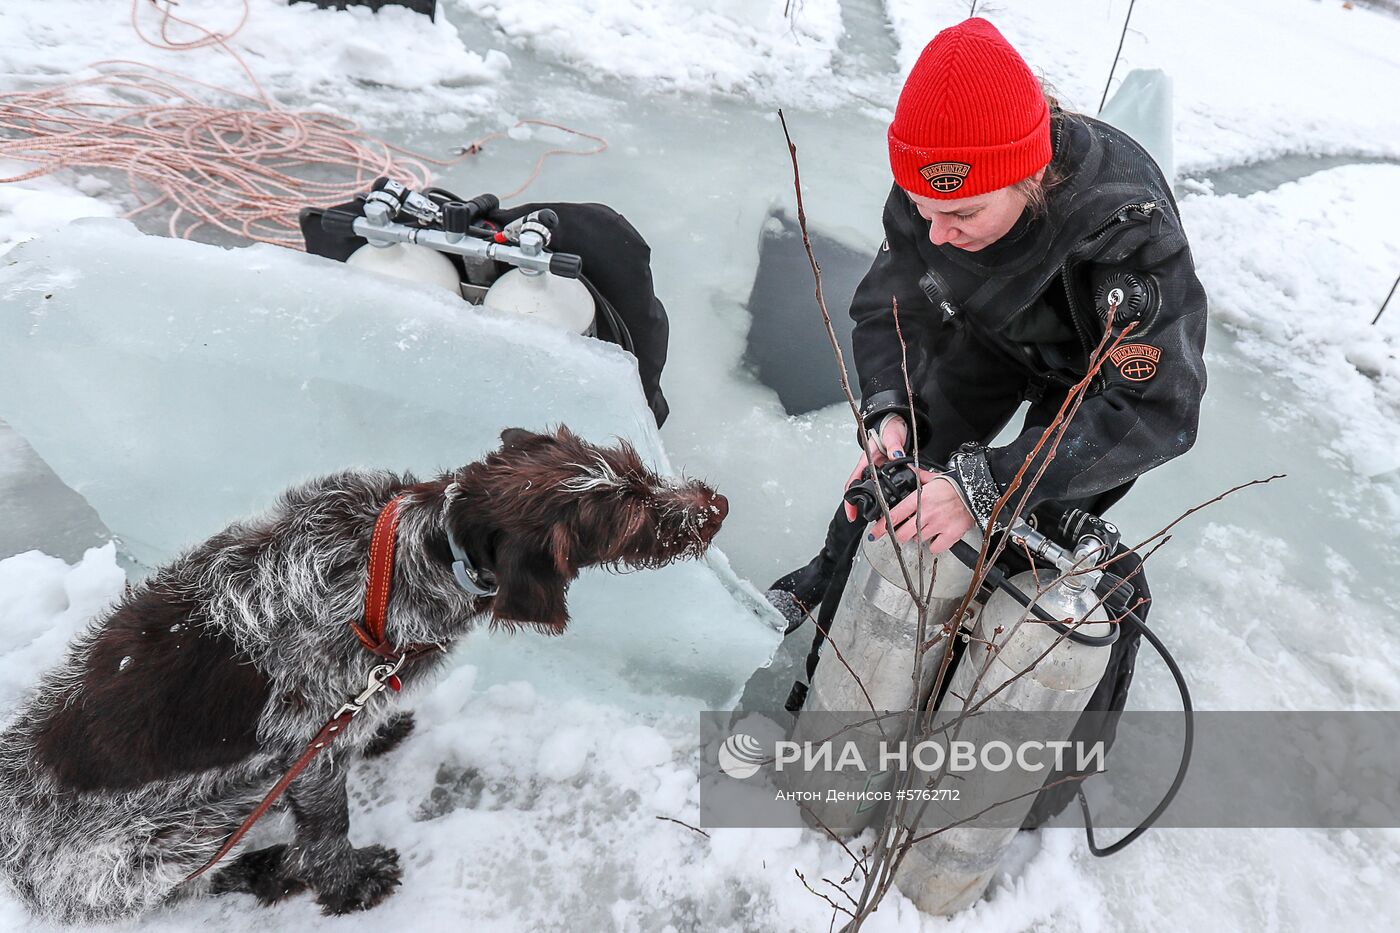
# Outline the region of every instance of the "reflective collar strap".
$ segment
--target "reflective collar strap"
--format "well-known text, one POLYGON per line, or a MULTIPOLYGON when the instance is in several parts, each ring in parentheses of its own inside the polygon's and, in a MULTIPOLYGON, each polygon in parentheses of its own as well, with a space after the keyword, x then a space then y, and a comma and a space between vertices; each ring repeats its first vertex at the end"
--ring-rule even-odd
POLYGON ((447 538, 454 561, 452 568, 455 579, 465 592, 481 598, 495 596, 498 588, 495 578, 489 571, 479 570, 475 568, 465 550, 455 538, 450 529, 447 529, 447 538))

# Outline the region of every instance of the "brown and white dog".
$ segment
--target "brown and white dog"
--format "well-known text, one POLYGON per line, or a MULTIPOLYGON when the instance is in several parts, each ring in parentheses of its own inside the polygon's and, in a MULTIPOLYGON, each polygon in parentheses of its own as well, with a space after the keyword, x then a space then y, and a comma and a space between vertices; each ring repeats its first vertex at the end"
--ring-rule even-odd
MULTIPOLYGON (((567 625, 566 590, 582 567, 655 567, 704 552, 727 514, 727 500, 700 482, 673 483, 650 472, 630 445, 596 448, 562 427, 551 435, 512 429, 502 433, 502 448, 466 467, 424 482, 385 471, 345 471, 291 489, 266 515, 233 525, 152 573, 90 627, 0 738, 0 874, 36 915, 67 922, 116 919, 154 907, 177 893, 247 891, 268 903, 308 887, 328 914, 371 908, 392 892, 401 875, 396 853, 382 846, 350 846, 345 771, 358 755, 385 752, 412 729, 412 718, 381 698, 348 724, 333 753, 320 755, 286 791, 296 830, 292 843, 242 854, 199 882, 180 883, 213 854, 376 663, 347 623, 362 618, 371 534, 381 507, 402 496, 386 637, 395 644, 450 643, 480 622, 557 634, 567 625), (495 575, 495 596, 472 596, 454 578, 449 532, 477 567, 495 575)), ((408 663, 399 674, 406 686, 423 682, 444 655, 437 651, 408 663)))

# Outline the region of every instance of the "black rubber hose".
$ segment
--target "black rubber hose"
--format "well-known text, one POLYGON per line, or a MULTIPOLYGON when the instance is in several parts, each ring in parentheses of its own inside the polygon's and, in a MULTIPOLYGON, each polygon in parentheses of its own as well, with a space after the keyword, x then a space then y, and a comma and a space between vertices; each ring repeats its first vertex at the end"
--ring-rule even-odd
MULTIPOLYGON (((1119 637, 1119 626, 1115 625, 1108 635, 1096 636, 1079 632, 1055 618, 1040 607, 1018 587, 1014 585, 1000 568, 989 563, 985 570, 986 581, 1009 595, 1043 622, 1072 642, 1094 647, 1104 647, 1113 645, 1119 637)), ((975 569, 979 555, 977 550, 961 540, 953 544, 950 551, 970 569, 975 569)))
POLYGON ((820 599, 820 606, 816 622, 816 630, 806 663, 806 671, 809 684, 813 679, 818 662, 821 648, 827 636, 849 576, 860 541, 860 534, 853 535, 851 539, 837 556, 837 566, 820 599))
POLYGON ((594 299, 600 315, 615 335, 612 341, 635 356, 636 352, 634 343, 630 330, 612 304, 586 275, 580 274, 578 278, 587 288, 594 299))
POLYGON ((1181 697, 1184 719, 1184 731, 1182 756, 1174 780, 1161 800, 1142 823, 1122 838, 1108 846, 1101 848, 1096 844, 1088 803, 1081 786, 1076 792, 1084 819, 1088 848, 1095 857, 1105 857, 1117 853, 1138 838, 1151 827, 1176 797, 1188 770, 1194 743, 1194 710, 1189 690, 1180 667, 1163 643, 1133 611, 1126 610, 1125 615, 1138 625, 1142 633, 1167 666, 1175 681, 1181 697))
MULTIPOLYGON (((1179 665, 1164 644, 1136 613, 1124 606, 1122 615, 1135 623, 1166 665, 1175 681, 1181 698, 1184 718, 1183 750, 1177 772, 1172 783, 1160 801, 1139 825, 1122 838, 1108 846, 1100 848, 1095 839, 1088 803, 1081 786, 1076 791, 1085 823, 1086 840, 1090 852, 1097 857, 1107 857, 1120 851, 1137 839, 1151 827, 1176 797, 1188 771, 1194 743, 1194 710, 1189 689, 1179 665)), ((1038 607, 1017 587, 1009 581, 1001 570, 993 565, 988 567, 986 579, 1010 595, 1028 609, 1076 642, 1099 645, 1111 645, 1117 636, 1118 626, 1114 627, 1114 637, 1106 641, 1093 636, 1082 636, 1054 620, 1038 607)), ((950 550, 970 568, 975 567, 978 552, 960 540, 950 550)))

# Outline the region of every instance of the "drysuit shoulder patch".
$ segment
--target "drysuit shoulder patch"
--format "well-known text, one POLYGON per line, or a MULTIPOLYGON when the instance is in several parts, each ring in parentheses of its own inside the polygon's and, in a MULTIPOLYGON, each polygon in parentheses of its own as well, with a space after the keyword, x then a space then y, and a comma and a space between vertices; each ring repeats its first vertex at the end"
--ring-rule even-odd
POLYGON ((1120 346, 1110 353, 1110 360, 1124 378, 1136 382, 1146 382, 1155 376, 1161 355, 1161 349, 1147 344, 1134 343, 1120 346))

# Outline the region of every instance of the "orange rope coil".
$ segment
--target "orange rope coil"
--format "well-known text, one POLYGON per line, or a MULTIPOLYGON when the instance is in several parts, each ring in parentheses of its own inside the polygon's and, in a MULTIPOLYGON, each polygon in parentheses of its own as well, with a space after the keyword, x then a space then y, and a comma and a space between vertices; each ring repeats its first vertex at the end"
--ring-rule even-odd
MULTIPOLYGON (((257 93, 250 96, 143 63, 121 60, 96 62, 100 76, 39 89, 0 94, 0 135, 0 157, 37 164, 35 169, 1 179, 0 183, 23 181, 67 168, 117 169, 126 172, 131 190, 144 198, 126 217, 161 208, 169 208, 168 234, 188 238, 205 226, 251 240, 302 249, 297 213, 302 207, 346 202, 367 189, 376 177, 387 175, 417 189, 430 184, 431 166, 446 167, 463 160, 509 131, 494 132, 458 150, 456 157, 441 161, 365 134, 353 120, 326 112, 285 110, 268 96, 242 57, 227 43, 249 19, 248 0, 242 0, 242 16, 232 31, 222 35, 174 15, 168 3, 161 11, 158 40, 144 34, 139 19, 142 0, 132 0, 131 23, 141 40, 158 49, 186 52, 215 46, 234 58, 257 93), (194 93, 201 90, 245 104, 235 108, 208 105, 194 93), (172 24, 194 30, 197 38, 181 41, 171 36, 172 24)), ((538 177, 548 156, 559 154, 589 155, 605 151, 605 139, 542 120, 519 120, 514 126, 543 125, 595 142, 590 150, 549 149, 540 155, 526 182, 502 198, 517 196, 538 177)))

